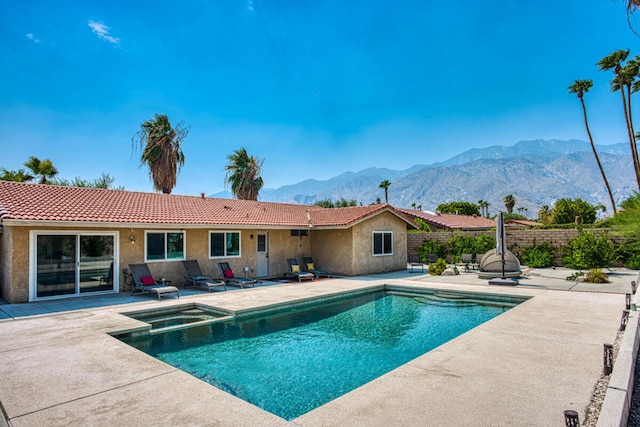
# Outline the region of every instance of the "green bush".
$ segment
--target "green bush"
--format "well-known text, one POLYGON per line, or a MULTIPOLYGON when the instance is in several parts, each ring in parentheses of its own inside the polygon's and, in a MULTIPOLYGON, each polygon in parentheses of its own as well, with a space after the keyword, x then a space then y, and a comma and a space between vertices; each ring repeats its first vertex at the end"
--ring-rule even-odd
POLYGON ((636 270, 640 270, 640 241, 633 239, 627 241, 619 246, 617 249, 617 254, 618 258, 622 260, 627 268, 636 270))
POLYGON ((443 243, 433 239, 425 239, 417 249, 420 257, 421 262, 426 263, 428 262, 427 255, 434 254, 438 256, 438 258, 444 258, 444 247, 443 243))
POLYGON ((476 245, 474 253, 484 253, 492 249, 496 249, 496 240, 494 235, 480 234, 475 239, 475 245, 476 245))
POLYGON ((440 258, 434 263, 429 265, 429 274, 432 275, 436 276, 437 275, 441 275, 447 267, 447 264, 445 260, 441 258, 440 258))
POLYGON ((587 231, 582 233, 572 240, 565 246, 562 261, 565 267, 579 269, 605 268, 611 266, 616 257, 613 243, 609 240, 605 234, 598 238, 592 233, 587 231))
POLYGON ((554 255, 554 247, 549 243, 544 241, 544 243, 532 246, 528 248, 523 248, 521 252, 523 262, 526 266, 534 268, 545 268, 550 266, 554 255))

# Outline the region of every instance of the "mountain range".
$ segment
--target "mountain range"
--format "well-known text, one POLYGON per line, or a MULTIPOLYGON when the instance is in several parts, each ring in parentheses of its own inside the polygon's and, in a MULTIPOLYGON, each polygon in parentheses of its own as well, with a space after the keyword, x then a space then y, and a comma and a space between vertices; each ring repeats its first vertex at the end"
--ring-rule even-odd
MULTIPOLYGON (((611 205, 598 167, 588 142, 577 140, 534 140, 519 142, 510 146, 495 146, 471 149, 442 162, 425 165, 416 165, 403 171, 383 168, 370 168, 355 172, 347 172, 327 180, 310 179, 273 189, 261 189, 259 200, 303 204, 312 204, 319 200, 355 199, 359 204, 369 204, 381 199, 384 203, 384 191, 378 185, 388 179, 391 183, 388 189, 389 203, 394 206, 408 208, 419 205, 423 210, 434 211, 439 204, 460 201, 476 203, 481 199, 490 203, 489 210, 494 213, 504 209, 503 198, 511 193, 516 199, 514 211, 535 218, 541 205, 551 206, 560 198, 580 198, 592 204, 605 206, 607 212, 611 212, 611 205)), ((617 204, 632 194, 637 187, 628 143, 595 146, 613 192, 617 204)), ((213 197, 228 197, 228 194, 218 193, 213 197)))

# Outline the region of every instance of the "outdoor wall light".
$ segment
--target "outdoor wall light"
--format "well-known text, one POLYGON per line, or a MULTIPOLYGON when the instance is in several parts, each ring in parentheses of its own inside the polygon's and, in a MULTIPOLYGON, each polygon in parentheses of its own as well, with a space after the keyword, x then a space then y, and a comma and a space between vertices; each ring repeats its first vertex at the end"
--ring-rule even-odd
POLYGON ((133 244, 134 244, 136 239, 135 238, 135 237, 132 233, 129 237, 129 239, 132 245, 133 244))
POLYGON ((250 236, 250 239, 253 239, 254 237, 254 236, 252 233, 250 236))

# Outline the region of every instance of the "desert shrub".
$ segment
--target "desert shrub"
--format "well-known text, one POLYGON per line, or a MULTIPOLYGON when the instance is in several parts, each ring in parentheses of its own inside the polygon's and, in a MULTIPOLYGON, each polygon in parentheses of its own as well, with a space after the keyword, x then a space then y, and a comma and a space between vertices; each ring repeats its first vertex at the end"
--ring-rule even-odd
POLYGON ((479 234, 475 239, 475 243, 476 245, 474 253, 484 253, 492 249, 496 248, 496 240, 494 235, 483 234, 479 234))
POLYGON ((427 254, 435 254, 440 258, 444 257, 444 245, 439 241, 432 239, 425 239, 420 245, 417 249, 420 257, 421 262, 427 263, 427 254))
POLYGON ((461 254, 466 253, 470 254, 475 253, 476 244, 476 240, 473 236, 458 234, 451 238, 446 241, 445 245, 445 253, 452 256, 452 259, 456 262, 460 262, 461 254))
POLYGON ((587 231, 582 233, 570 241, 564 248, 564 253, 562 260, 565 267, 577 269, 586 269, 610 267, 616 257, 613 243, 609 240, 605 234, 598 238, 592 233, 587 231))
POLYGON ((585 282, 594 283, 609 283, 609 281, 608 277, 601 269, 597 268, 593 268, 588 271, 585 276, 585 282))
POLYGON ((640 241, 633 239, 634 240, 629 240, 622 244, 617 248, 617 254, 618 258, 622 260, 627 268, 636 270, 640 270, 640 241))
POLYGON ((549 243, 544 241, 544 243, 532 246, 528 248, 522 248, 521 252, 522 260, 526 266, 534 268, 545 268, 550 266, 554 255, 554 247, 549 243))
POLYGON ((435 263, 429 265, 429 274, 432 275, 441 275, 447 267, 447 263, 446 262, 443 258, 439 258, 435 263))

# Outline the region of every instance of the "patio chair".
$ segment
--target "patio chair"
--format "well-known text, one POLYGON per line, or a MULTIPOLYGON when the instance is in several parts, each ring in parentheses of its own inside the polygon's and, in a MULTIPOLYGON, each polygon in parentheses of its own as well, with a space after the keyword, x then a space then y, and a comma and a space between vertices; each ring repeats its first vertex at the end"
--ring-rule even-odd
POLYGON ((286 259, 289 267, 289 271, 285 273, 285 277, 297 277, 299 282, 303 280, 309 280, 313 281, 315 277, 314 274, 306 271, 302 271, 300 267, 299 262, 297 258, 286 259))
POLYGON ((421 272, 424 273, 424 264, 421 262, 419 254, 409 254, 408 258, 408 262, 410 267, 410 272, 414 272, 414 269, 419 267, 421 272))
POLYGON ((237 285, 243 288, 246 286, 254 287, 257 280, 249 278, 236 277, 233 271, 228 262, 219 262, 218 265, 221 274, 221 278, 227 285, 232 284, 237 285))
POLYGON ((307 271, 315 275, 316 278, 320 278, 322 276, 326 277, 330 277, 330 275, 327 271, 318 269, 316 269, 313 261, 312 257, 303 257, 303 262, 305 266, 307 271))
POLYGON ((432 264, 436 262, 438 260, 438 256, 435 254, 428 254, 427 257, 427 262, 428 264, 432 264))
POLYGON ((461 254, 461 261, 464 266, 465 272, 469 272, 469 268, 472 263, 473 258, 473 254, 463 254, 465 253, 461 254))
POLYGON ((161 281, 154 280, 147 264, 129 264, 129 270, 133 281, 132 288, 132 295, 136 292, 148 292, 157 294, 159 301, 162 295, 169 293, 175 293, 179 299, 179 295, 178 288, 170 285, 171 281, 161 281))
POLYGON ((484 253, 477 253, 475 256, 475 260, 473 266, 474 269, 479 269, 480 265, 481 262, 484 256, 484 253))
POLYGON ((109 269, 106 275, 102 276, 99 277, 99 286, 108 285, 114 284, 113 283, 113 277, 114 265, 113 260, 110 264, 110 265, 109 269))
POLYGON ((226 292, 226 283, 222 280, 217 280, 208 275, 204 275, 201 270, 197 260, 184 260, 182 263, 186 273, 184 287, 190 286, 188 285, 206 287, 210 293, 215 288, 223 287, 226 292))

